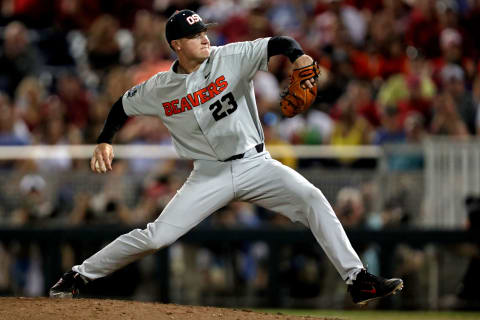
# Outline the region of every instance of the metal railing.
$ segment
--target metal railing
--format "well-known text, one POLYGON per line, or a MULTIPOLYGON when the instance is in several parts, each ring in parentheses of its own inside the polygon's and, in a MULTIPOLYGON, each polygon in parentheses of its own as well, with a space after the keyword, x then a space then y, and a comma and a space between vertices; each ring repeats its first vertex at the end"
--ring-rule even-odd
POLYGON ((476 139, 468 141, 461 141, 438 137, 436 138, 427 140, 424 145, 425 155, 425 212, 422 224, 426 226, 434 227, 453 228, 464 228, 466 224, 467 215, 465 204, 465 198, 470 195, 480 196, 480 140, 476 139))

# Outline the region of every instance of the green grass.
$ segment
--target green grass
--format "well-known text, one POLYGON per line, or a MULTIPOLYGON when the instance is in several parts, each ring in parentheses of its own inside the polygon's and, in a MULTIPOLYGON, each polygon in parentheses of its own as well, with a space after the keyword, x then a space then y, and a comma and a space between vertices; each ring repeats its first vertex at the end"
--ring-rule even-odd
POLYGON ((279 309, 269 309, 265 310, 256 310, 258 311, 276 314, 281 313, 287 315, 307 316, 324 317, 335 319, 336 318, 344 320, 415 320, 453 320, 457 319, 466 320, 480 320, 480 312, 440 312, 418 311, 413 312, 409 311, 374 311, 370 310, 360 311, 347 311, 325 310, 301 310, 279 309))

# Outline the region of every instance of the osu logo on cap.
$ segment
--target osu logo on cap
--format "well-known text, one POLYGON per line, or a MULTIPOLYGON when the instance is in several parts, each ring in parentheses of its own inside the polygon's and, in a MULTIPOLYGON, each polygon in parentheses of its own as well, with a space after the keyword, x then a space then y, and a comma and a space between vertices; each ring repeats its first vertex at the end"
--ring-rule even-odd
POLYGON ((189 24, 192 25, 197 22, 202 21, 201 17, 197 14, 193 14, 193 15, 187 17, 186 19, 189 24))

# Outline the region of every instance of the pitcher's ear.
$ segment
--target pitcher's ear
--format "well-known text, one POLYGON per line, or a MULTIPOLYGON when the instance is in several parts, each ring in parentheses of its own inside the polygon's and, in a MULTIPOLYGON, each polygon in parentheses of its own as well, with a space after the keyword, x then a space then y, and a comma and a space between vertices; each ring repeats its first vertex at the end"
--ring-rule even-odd
POLYGON ((181 48, 179 43, 180 42, 176 40, 172 40, 171 43, 172 47, 177 51, 181 50, 181 48))

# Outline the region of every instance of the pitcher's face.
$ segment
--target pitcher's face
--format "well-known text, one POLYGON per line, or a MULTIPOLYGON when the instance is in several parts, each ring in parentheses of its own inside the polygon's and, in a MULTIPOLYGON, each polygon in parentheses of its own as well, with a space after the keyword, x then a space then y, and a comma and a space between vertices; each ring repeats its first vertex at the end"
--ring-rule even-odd
POLYGON ((210 54, 211 49, 210 44, 206 31, 202 31, 202 32, 186 37, 173 41, 173 45, 178 55, 182 55, 189 60, 202 61, 208 58, 210 54))

